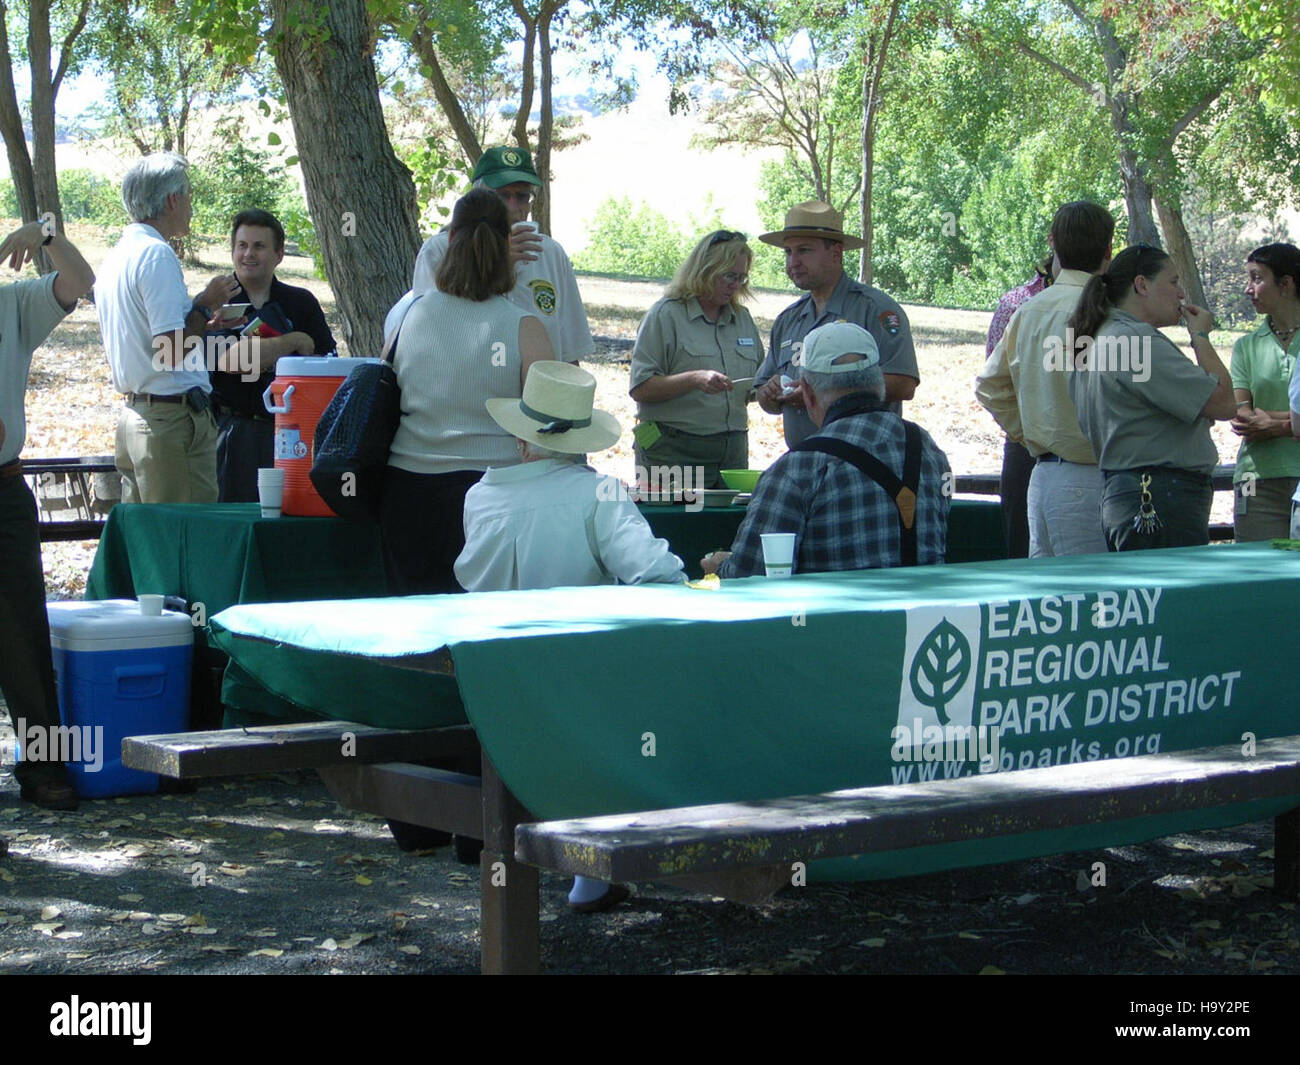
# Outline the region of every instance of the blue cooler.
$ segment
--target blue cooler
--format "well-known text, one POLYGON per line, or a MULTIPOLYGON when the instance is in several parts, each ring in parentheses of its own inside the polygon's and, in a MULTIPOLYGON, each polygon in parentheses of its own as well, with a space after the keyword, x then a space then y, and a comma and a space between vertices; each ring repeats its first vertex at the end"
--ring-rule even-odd
POLYGON ((101 797, 154 792, 159 789, 159 776, 122 767, 121 744, 123 737, 184 731, 188 726, 194 626, 188 614, 170 611, 144 616, 136 600, 50 602, 47 606, 60 711, 68 745, 81 741, 81 760, 67 762, 72 784, 81 797, 101 797))

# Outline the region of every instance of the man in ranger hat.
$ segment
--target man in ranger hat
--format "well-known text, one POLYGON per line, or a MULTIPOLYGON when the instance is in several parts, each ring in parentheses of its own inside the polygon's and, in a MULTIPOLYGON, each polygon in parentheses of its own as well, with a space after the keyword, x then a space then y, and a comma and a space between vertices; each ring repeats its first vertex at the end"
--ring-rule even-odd
MULTIPOLYGON (((545 327, 558 360, 573 363, 596 352, 571 263, 563 248, 529 221, 535 190, 542 184, 528 151, 512 146, 490 148, 482 154, 472 173, 473 184, 494 190, 505 204, 511 225, 510 251, 516 266, 516 285, 508 298, 530 313, 538 316, 545 327)), ((435 272, 449 244, 445 229, 426 240, 416 260, 412 288, 415 293, 433 291, 435 272)))
MULTIPOLYGON (((517 437, 520 465, 490 468, 467 493, 464 504, 465 546, 455 564, 456 579, 469 592, 609 584, 678 583, 685 580, 682 563, 653 532, 619 481, 581 464, 581 455, 614 446, 622 431, 613 415, 593 409, 596 379, 578 366, 543 360, 530 367, 521 399, 487 399, 487 411, 502 428, 517 437)), ((604 911, 629 896, 625 887, 577 876, 569 897, 570 909, 585 913, 604 911)))
POLYGON ((800 394, 782 385, 781 376, 793 378, 804 339, 812 329, 835 321, 849 321, 864 327, 876 341, 885 383, 885 397, 896 413, 902 412, 900 402, 911 398, 920 379, 908 319, 899 304, 880 290, 850 279, 843 269, 843 251, 864 248, 864 241, 843 232, 843 215, 828 204, 816 200, 797 204, 786 213, 784 229, 759 235, 762 242, 785 249, 786 274, 796 286, 808 293, 778 315, 772 330, 768 354, 756 377, 757 398, 761 407, 770 414, 783 413, 786 442, 793 447, 815 431, 815 425, 802 407, 800 394))

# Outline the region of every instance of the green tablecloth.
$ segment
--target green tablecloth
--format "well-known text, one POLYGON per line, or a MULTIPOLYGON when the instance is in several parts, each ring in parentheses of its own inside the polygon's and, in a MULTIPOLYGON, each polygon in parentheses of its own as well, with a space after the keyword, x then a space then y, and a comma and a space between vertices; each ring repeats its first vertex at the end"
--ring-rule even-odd
MULTIPOLYGON (((252 672, 314 701, 312 662, 333 661, 332 688, 346 684, 348 662, 392 663, 447 648, 465 711, 507 784, 532 812, 547 819, 702 803, 766 798, 893 782, 916 782, 978 771, 969 761, 929 757, 899 737, 944 722, 1000 727, 1000 769, 1024 768, 1221 744, 1300 732, 1300 711, 1289 672, 1278 666, 1272 631, 1291 615, 1300 589, 1300 556, 1257 545, 1195 549, 726 582, 716 593, 673 587, 563 589, 482 595, 233 608, 212 623, 218 644, 252 672)), ((1295 799, 1213 811, 836 862, 833 875, 888 876, 1108 845, 1277 813, 1295 799)), ((381 725, 391 708, 386 687, 366 685, 347 716, 381 725)))
MULTIPOLYGON (((110 512, 87 583, 87 599, 128 598, 143 593, 178 595, 193 603, 202 603, 207 618, 236 603, 296 601, 384 596, 385 585, 378 525, 330 518, 283 518, 263 521, 257 504, 119 505, 110 512)), ((656 535, 666 538, 694 576, 699 576, 698 560, 713 549, 729 547, 745 511, 739 507, 688 509, 680 506, 643 505, 641 509, 656 535)), ((955 499, 949 523, 949 562, 966 562, 1004 557, 998 504, 994 501, 955 499)))
POLYGON ((115 506, 110 512, 87 582, 86 599, 127 598, 143 593, 177 594, 191 603, 202 603, 207 618, 236 603, 274 602, 383 596, 386 590, 377 526, 328 518, 283 518, 263 521, 258 504, 162 504, 115 506))

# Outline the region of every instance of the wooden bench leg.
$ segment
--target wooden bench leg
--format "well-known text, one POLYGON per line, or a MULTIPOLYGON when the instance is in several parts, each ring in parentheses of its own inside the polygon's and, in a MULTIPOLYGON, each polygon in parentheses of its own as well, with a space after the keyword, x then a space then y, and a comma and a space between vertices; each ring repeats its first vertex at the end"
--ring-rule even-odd
POLYGON ((481 936, 481 969, 484 974, 534 974, 540 971, 539 911, 539 870, 516 862, 514 856, 514 831, 517 824, 531 819, 524 808, 506 787, 484 751, 482 759, 482 789, 484 845, 480 860, 481 898, 480 932, 481 936))
POLYGON ((1274 891, 1288 899, 1294 899, 1300 896, 1300 807, 1277 816, 1274 823, 1275 836, 1274 849, 1274 891))

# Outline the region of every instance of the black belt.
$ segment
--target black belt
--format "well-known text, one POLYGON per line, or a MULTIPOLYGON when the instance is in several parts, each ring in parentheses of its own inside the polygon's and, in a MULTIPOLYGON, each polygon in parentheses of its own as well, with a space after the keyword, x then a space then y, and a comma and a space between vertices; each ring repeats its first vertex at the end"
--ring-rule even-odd
POLYGON ((261 422, 274 423, 274 416, 263 410, 246 410, 235 407, 214 396, 212 405, 215 414, 219 416, 230 415, 239 418, 261 422))
POLYGON ((1044 453, 1036 457, 1036 462, 1053 462, 1060 463, 1068 461, 1063 459, 1059 456, 1052 453, 1044 453))
POLYGON ((183 403, 187 400, 185 394, 178 394, 164 395, 128 392, 125 397, 127 403, 132 404, 138 402, 151 402, 176 404, 183 403))

